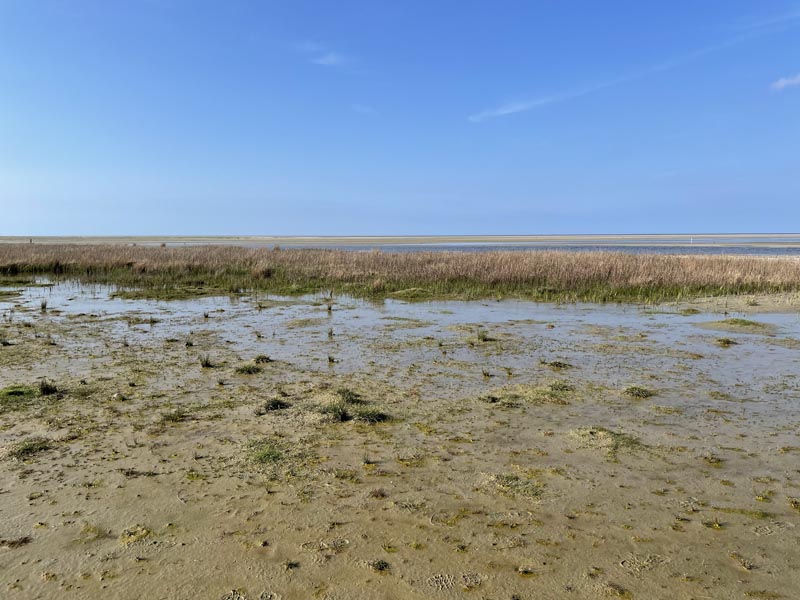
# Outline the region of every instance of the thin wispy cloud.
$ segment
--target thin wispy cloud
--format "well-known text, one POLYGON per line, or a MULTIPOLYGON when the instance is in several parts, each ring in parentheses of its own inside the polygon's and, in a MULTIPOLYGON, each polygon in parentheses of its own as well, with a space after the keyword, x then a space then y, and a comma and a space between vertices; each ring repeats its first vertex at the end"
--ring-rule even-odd
POLYGON ((494 118, 511 115, 517 113, 528 111, 538 107, 558 101, 558 98, 550 97, 545 97, 530 101, 522 102, 510 102, 493 109, 489 109, 469 116, 468 120, 475 123, 494 118))
POLYGON ((735 23, 733 28, 739 31, 746 32, 769 30, 779 30, 795 26, 800 22, 800 9, 773 15, 768 17, 744 18, 735 23))
POLYGON ((631 74, 571 91, 553 95, 540 97, 529 101, 518 101, 505 103, 496 108, 485 110, 468 116, 468 120, 474 123, 478 123, 487 120, 529 111, 570 100, 576 99, 608 88, 635 80, 646 75, 671 68, 672 64, 664 63, 636 73, 631 74))
MULTIPOLYGON (((800 10, 759 21, 752 21, 741 29, 744 33, 727 41, 704 47, 680 56, 622 76, 567 92, 521 101, 507 102, 495 108, 484 110, 468 116, 468 120, 475 123, 538 109, 545 106, 579 98, 605 89, 632 82, 641 78, 674 69, 704 56, 742 43, 748 40, 780 30, 784 30, 800 25, 800 10)), ((800 85, 800 75, 781 79, 772 84, 773 89, 782 90, 789 86, 800 85)))
POLYGON ((340 67, 345 65, 349 62, 349 58, 342 53, 322 44, 314 42, 302 42, 294 46, 295 50, 303 54, 307 55, 309 62, 316 65, 327 67, 340 67))
POLYGON ((781 91, 787 88, 798 86, 800 86, 800 74, 796 75, 779 79, 771 84, 771 89, 775 91, 781 91))

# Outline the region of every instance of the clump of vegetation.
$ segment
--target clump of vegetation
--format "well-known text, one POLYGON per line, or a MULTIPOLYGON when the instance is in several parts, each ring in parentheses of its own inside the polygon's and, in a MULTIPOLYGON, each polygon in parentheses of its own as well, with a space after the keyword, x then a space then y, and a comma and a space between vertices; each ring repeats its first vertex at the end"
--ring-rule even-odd
POLYGON ((339 480, 345 481, 356 484, 361 482, 358 476, 358 473, 353 469, 335 469, 331 472, 335 478, 339 480))
POLYGON ((374 571, 379 572, 384 572, 390 570, 390 566, 388 562, 381 559, 376 559, 378 560, 369 561, 366 563, 369 568, 374 571))
POLYGON ((12 549, 21 547, 29 544, 33 539, 29 536, 20 536, 22 537, 9 539, 4 538, 0 538, 0 547, 3 547, 12 549))
POLYGON ((504 494, 510 496, 519 496, 531 499, 535 499, 540 497, 544 490, 544 485, 534 480, 520 477, 519 475, 507 473, 490 475, 487 481, 491 484, 499 491, 504 494))
POLYGON ((734 339, 726 337, 720 337, 722 338, 717 338, 716 343, 721 347, 728 347, 739 344, 734 339))
POLYGON ((364 402, 362 397, 359 393, 352 390, 348 388, 342 388, 336 389, 336 393, 342 402, 349 404, 359 404, 364 402))
POLYGON ((543 387, 522 384, 518 385, 508 385, 494 390, 480 397, 482 401, 492 404, 497 404, 502 407, 511 408, 518 406, 522 403, 539 404, 567 405, 569 395, 574 389, 572 385, 562 382, 555 382, 543 387))
POLYGON ((518 397, 504 394, 502 391, 495 391, 482 395, 478 399, 489 404, 496 404, 502 407, 512 408, 518 406, 519 402, 517 401, 518 397))
POLYGON ((354 419, 361 422, 372 424, 390 421, 392 417, 388 414, 380 410, 373 407, 360 407, 355 410, 354 419))
POLYGON ((183 422, 189 419, 191 413, 183 408, 178 408, 171 411, 162 414, 160 420, 162 424, 174 424, 183 422))
POLYGON ((342 387, 336 390, 336 400, 322 405, 319 410, 336 422, 344 422, 353 420, 372 424, 391 420, 391 416, 375 407, 368 406, 361 394, 349 388, 342 387))
POLYGON ((45 378, 39 382, 39 391, 40 395, 45 396, 56 394, 60 391, 54 383, 50 381, 45 378))
POLYGON ((714 517, 714 518, 710 520, 702 521, 702 524, 706 527, 710 529, 716 530, 720 530, 724 529, 725 525, 718 518, 714 517))
POLYGON ((273 465, 280 462, 285 457, 285 452, 281 444, 273 438, 266 437, 249 442, 247 446, 247 456, 250 461, 258 465, 273 465))
MULTIPOLYGON (((296 477, 301 472, 318 460, 310 448, 299 441, 289 442, 277 436, 268 436, 249 441, 244 447, 243 463, 248 466, 274 479, 285 477, 296 477)), ((306 497, 305 493, 298 492, 298 497, 306 497)))
POLYGON ((258 365, 261 364, 265 364, 273 362, 273 361, 269 356, 262 354, 257 356, 254 359, 254 363, 258 365))
POLYGON ((477 340, 482 343, 486 343, 496 341, 496 338, 490 336, 488 332, 482 328, 478 328, 476 335, 477 340))
POLYGON ((772 501, 772 497, 775 493, 771 490, 765 490, 755 495, 755 499, 760 502, 768 503, 772 501))
POLYGON ((199 360, 202 368, 215 368, 216 366, 209 354, 205 354, 200 356, 199 360))
POLYGON ((258 416, 262 416, 268 412, 286 409, 292 406, 287 402, 279 398, 275 397, 268 400, 262 405, 257 409, 255 414, 258 416))
POLYGON ((640 399, 644 399, 649 398, 655 395, 654 391, 644 387, 640 386, 629 386, 624 390, 624 394, 630 397, 640 399))
POLYGON ((242 365, 236 368, 235 371, 238 374, 243 374, 248 375, 257 374, 262 371, 261 367, 254 364, 245 364, 247 365, 242 365))
POLYGON ((746 328, 750 328, 761 329, 767 326, 763 323, 741 318, 731 318, 723 321, 720 323, 730 326, 735 327, 746 328))
POLYGON ((604 582, 602 586, 603 591, 605 596, 609 596, 618 597, 627 600, 633 599, 633 594, 628 590, 622 586, 613 582, 604 582))
POLYGON ((570 433, 582 442, 587 447, 601 449, 606 451, 609 458, 613 461, 617 462, 619 453, 624 450, 633 451, 647 449, 649 448, 636 437, 625 433, 612 431, 602 427, 586 427, 574 430, 570 433))
POLYGON ((0 413, 15 410, 19 410, 32 406, 37 396, 37 390, 31 386, 19 385, 13 385, 0 390, 0 413))
POLYGON ((123 530, 119 536, 119 542, 124 546, 129 546, 152 535, 153 532, 149 529, 140 525, 134 525, 123 530))
POLYGON ((21 461, 29 460, 38 454, 52 448, 52 442, 46 438, 42 437, 32 437, 13 445, 8 452, 8 457, 21 461))
POLYGON ((556 393, 565 392, 571 392, 575 390, 575 386, 567 382, 563 381, 555 381, 548 386, 551 391, 556 393))
POLYGON ((334 422, 345 422, 353 419, 352 413, 350 412, 346 403, 342 401, 338 401, 323 405, 320 409, 320 412, 330 417, 334 422))
POLYGON ((426 454, 416 451, 406 452, 396 457, 395 460, 398 464, 408 467, 417 467, 423 465, 426 459, 426 454))
POLYGON ((206 480, 209 476, 193 469, 190 469, 186 474, 186 478, 191 481, 197 481, 206 480))
POLYGON ((540 359, 540 364, 548 367, 554 370, 562 370, 572 368, 571 364, 564 361, 558 360, 548 361, 544 359, 540 359))

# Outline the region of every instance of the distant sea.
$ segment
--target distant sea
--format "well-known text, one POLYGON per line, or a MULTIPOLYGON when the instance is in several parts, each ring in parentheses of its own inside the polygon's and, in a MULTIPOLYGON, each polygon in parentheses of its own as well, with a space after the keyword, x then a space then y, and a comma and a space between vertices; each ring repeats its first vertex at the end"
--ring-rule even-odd
POLYGON ((450 251, 464 252, 550 250, 591 252, 598 251, 625 252, 639 254, 725 254, 779 256, 800 256, 800 235, 796 234, 770 236, 724 235, 704 236, 609 236, 598 239, 600 236, 566 236, 556 241, 551 237, 536 241, 472 241, 444 242, 434 238, 429 242, 418 243, 418 238, 408 243, 370 243, 363 241, 355 244, 332 240, 328 244, 324 239, 296 241, 288 239, 284 243, 268 244, 257 242, 250 244, 244 241, 242 245, 268 247, 276 245, 289 248, 305 247, 350 250, 379 250, 389 252, 450 251))
POLYGON ((800 256, 800 247, 785 246, 743 246, 699 245, 646 245, 624 244, 591 245, 577 244, 546 244, 528 243, 510 244, 488 243, 476 243, 472 244, 424 244, 370 245, 329 245, 319 244, 297 245, 285 245, 281 247, 310 247, 360 251, 379 250, 387 252, 454 251, 464 252, 549 250, 590 252, 595 251, 622 252, 638 254, 668 254, 677 255, 696 254, 719 255, 724 254, 778 256, 800 256))
POLYGON ((318 248, 360 251, 379 250, 387 252, 453 251, 464 252, 553 250, 586 252, 599 251, 624 252, 638 254, 666 254, 717 255, 722 254, 800 257, 800 234, 677 234, 665 235, 643 234, 639 235, 557 235, 505 236, 286 236, 171 236, 23 237, 0 236, 0 243, 71 244, 115 244, 148 246, 161 245, 172 247, 219 245, 255 248, 318 248))

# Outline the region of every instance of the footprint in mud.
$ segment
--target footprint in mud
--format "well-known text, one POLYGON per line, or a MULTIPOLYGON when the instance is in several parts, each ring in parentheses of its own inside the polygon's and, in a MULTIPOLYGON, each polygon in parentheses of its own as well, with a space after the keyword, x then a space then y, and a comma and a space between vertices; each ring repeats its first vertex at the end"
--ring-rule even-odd
POLYGON ((629 557, 621 561, 620 564, 624 569, 633 574, 639 574, 670 562, 668 557, 655 554, 643 556, 631 554, 629 557))
POLYGON ((427 585, 433 588, 437 591, 446 591, 451 589, 455 586, 456 580, 454 576, 447 574, 443 574, 439 573, 432 576, 426 580, 427 585))
POLYGON ((459 582, 462 587, 465 591, 470 591, 480 586, 487 578, 485 575, 475 572, 465 572, 460 575, 459 582))
MULTIPOLYGON (((249 600, 243 591, 237 590, 233 590, 222 596, 220 600, 249 600)), ((258 596, 258 600, 282 600, 282 596, 279 594, 265 591, 258 596)))
POLYGON ((453 589, 458 583, 464 591, 470 591, 475 589, 481 585, 488 577, 483 574, 475 572, 465 572, 460 574, 458 578, 449 574, 435 574, 426 580, 426 584, 439 592, 444 592, 453 589))
POLYGON ((756 526, 752 529, 757 536, 765 536, 784 533, 786 529, 794 528, 794 525, 788 523, 778 522, 772 522, 772 523, 756 526))

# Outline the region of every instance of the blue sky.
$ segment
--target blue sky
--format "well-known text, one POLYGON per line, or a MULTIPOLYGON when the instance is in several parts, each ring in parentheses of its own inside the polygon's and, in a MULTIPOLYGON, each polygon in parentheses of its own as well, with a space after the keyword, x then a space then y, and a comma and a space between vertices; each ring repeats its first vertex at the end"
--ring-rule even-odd
POLYGON ((800 1, 683 0, 670 2, 408 0, 403 2, 270 0, 0 0, 0 235, 199 234, 332 235, 737 232, 800 231, 800 1))

